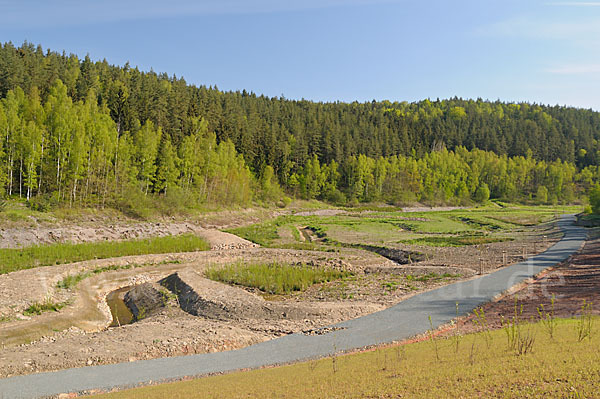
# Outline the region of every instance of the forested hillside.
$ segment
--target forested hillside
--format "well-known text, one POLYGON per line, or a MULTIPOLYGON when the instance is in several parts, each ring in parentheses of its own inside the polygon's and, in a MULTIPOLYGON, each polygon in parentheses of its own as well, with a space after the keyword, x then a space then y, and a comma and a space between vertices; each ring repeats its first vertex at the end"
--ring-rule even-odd
POLYGON ((112 65, 48 51, 27 43, 18 48, 9 43, 0 47, 0 190, 1 194, 88 205, 112 205, 153 193, 193 205, 203 203, 246 203, 252 199, 279 200, 284 194, 323 199, 340 203, 363 201, 458 203, 496 198, 545 202, 570 201, 596 181, 600 130, 600 114, 591 110, 457 99, 419 102, 318 103, 265 97, 245 92, 222 92, 216 88, 188 85, 183 78, 112 65))

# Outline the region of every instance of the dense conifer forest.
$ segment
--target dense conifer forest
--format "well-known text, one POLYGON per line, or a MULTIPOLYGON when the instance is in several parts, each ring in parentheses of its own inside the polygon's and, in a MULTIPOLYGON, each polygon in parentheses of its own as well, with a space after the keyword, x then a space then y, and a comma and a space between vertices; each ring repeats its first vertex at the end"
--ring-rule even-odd
POLYGON ((43 208, 57 203, 81 206, 114 206, 128 210, 152 198, 191 208, 202 204, 247 204, 251 201, 288 201, 287 197, 316 198, 340 204, 377 201, 400 204, 418 201, 434 204, 465 204, 495 198, 511 201, 572 202, 598 181, 600 114, 591 110, 523 103, 518 104, 460 99, 408 102, 325 103, 261 96, 246 92, 224 92, 215 87, 193 86, 181 78, 108 63, 50 51, 28 43, 18 47, 6 42, 0 46, 0 195, 25 198, 32 206, 43 208))

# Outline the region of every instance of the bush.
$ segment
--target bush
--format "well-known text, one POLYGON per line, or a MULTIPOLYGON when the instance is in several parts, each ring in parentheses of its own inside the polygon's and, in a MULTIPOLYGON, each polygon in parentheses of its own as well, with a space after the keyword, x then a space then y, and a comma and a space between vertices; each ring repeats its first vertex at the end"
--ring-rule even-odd
POLYGON ((544 186, 542 185, 538 187, 536 194, 536 200, 538 204, 544 204, 548 202, 548 189, 544 186))
POLYGON ((292 201, 292 199, 291 198, 287 196, 283 196, 277 203, 276 205, 280 208, 284 208, 290 205, 292 201))
POLYGON ((115 201, 115 208, 118 210, 131 217, 144 220, 149 218, 151 215, 153 206, 150 200, 138 187, 132 185, 120 195, 119 195, 115 201))
POLYGON ((590 190, 589 195, 589 202, 593 213, 596 214, 600 214, 600 185, 596 185, 590 190))
POLYGON ((347 199, 344 193, 339 190, 340 189, 335 188, 334 189, 328 190, 324 195, 325 200, 331 203, 338 205, 343 205, 347 203, 347 199))
POLYGON ((479 203, 483 203, 489 200, 490 196, 490 191, 488 186, 486 183, 482 183, 477 189, 475 193, 475 198, 474 196, 475 201, 479 203))
POLYGON ((58 193, 55 193, 51 195, 46 195, 36 196, 32 197, 27 203, 27 205, 31 210, 41 212, 46 212, 50 211, 54 209, 58 206, 60 202, 58 197, 58 193))

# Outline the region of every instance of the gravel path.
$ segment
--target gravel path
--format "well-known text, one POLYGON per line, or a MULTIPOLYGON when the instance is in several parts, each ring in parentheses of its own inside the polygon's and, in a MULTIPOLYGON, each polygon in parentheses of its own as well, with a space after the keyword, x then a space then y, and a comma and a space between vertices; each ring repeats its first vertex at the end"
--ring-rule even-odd
POLYGON ((489 301, 509 288, 566 259, 580 248, 585 241, 586 233, 584 228, 573 226, 573 216, 563 216, 558 224, 565 233, 564 238, 547 251, 528 260, 497 271, 483 277, 453 284, 414 296, 388 309, 336 325, 320 334, 294 334, 234 351, 158 359, 76 369, 7 378, 0 381, 0 398, 34 398, 55 395, 62 393, 109 389, 116 387, 129 387, 139 384, 205 374, 293 362, 332 354, 336 351, 348 350, 405 339, 424 332, 430 328, 429 316, 435 327, 445 324, 456 316, 456 303, 459 302, 459 313, 464 314, 489 301))

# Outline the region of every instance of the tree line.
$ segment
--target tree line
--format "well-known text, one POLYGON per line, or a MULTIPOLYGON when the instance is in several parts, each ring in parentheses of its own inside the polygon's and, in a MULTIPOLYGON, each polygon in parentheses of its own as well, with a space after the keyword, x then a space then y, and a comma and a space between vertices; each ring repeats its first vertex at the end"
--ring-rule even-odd
POLYGON ((192 199, 191 205, 206 203, 231 204, 251 201, 254 181, 252 174, 230 140, 217 143, 215 134, 208 132, 206 123, 200 119, 192 120, 193 132, 184 138, 178 146, 173 145, 170 137, 151 121, 136 125, 133 130, 120 133, 106 106, 99 105, 93 89, 85 101, 73 102, 67 91, 67 87, 57 79, 50 89, 45 101, 41 102, 36 88, 27 96, 21 88, 9 91, 0 102, 0 131, 3 135, 0 147, 0 194, 44 201, 35 203, 56 204, 65 203, 81 206, 119 206, 135 208, 141 195, 146 196, 151 193, 185 195, 192 199))
POLYGON ((256 95, 248 92, 222 92, 219 88, 189 85, 182 78, 138 70, 127 65, 120 67, 51 51, 26 43, 18 48, 7 42, 0 46, 0 127, 2 131, 0 187, 4 194, 26 198, 50 198, 55 202, 106 205, 132 198, 132 194, 145 196, 156 194, 193 204, 212 203, 246 203, 252 199, 282 199, 284 192, 306 198, 319 198, 340 203, 370 201, 405 202, 416 201, 462 203, 487 197, 546 202, 568 202, 596 181, 599 149, 600 114, 590 110, 522 103, 517 104, 457 99, 415 102, 322 103, 256 95))
MULTIPOLYGON (((192 132, 175 145, 169 135, 149 120, 121 133, 106 106, 98 104, 95 93, 91 90, 87 100, 75 102, 68 96, 67 87, 57 79, 50 89, 45 102, 41 102, 37 89, 26 95, 22 89, 10 90, 0 102, 0 194, 25 198, 41 197, 56 203, 100 206, 120 204, 132 205, 143 195, 155 194, 178 199, 192 206, 206 203, 225 204, 245 204, 253 199, 276 200, 283 198, 282 188, 272 166, 267 165, 261 175, 254 174, 230 140, 219 142, 205 120, 197 118, 191 121, 192 132)), ((362 154, 350 156, 342 162, 321 163, 316 154, 282 183, 284 189, 292 195, 308 199, 317 198, 340 204, 377 201, 401 204, 415 202, 463 204, 485 201, 491 197, 513 201, 534 200, 541 203, 570 202, 576 198, 578 189, 591 187, 598 179, 599 167, 591 166, 578 171, 574 164, 559 160, 548 162, 534 159, 530 150, 526 156, 509 157, 489 151, 457 147, 453 152, 444 148, 427 153, 421 157, 397 155, 373 158, 362 154)))

